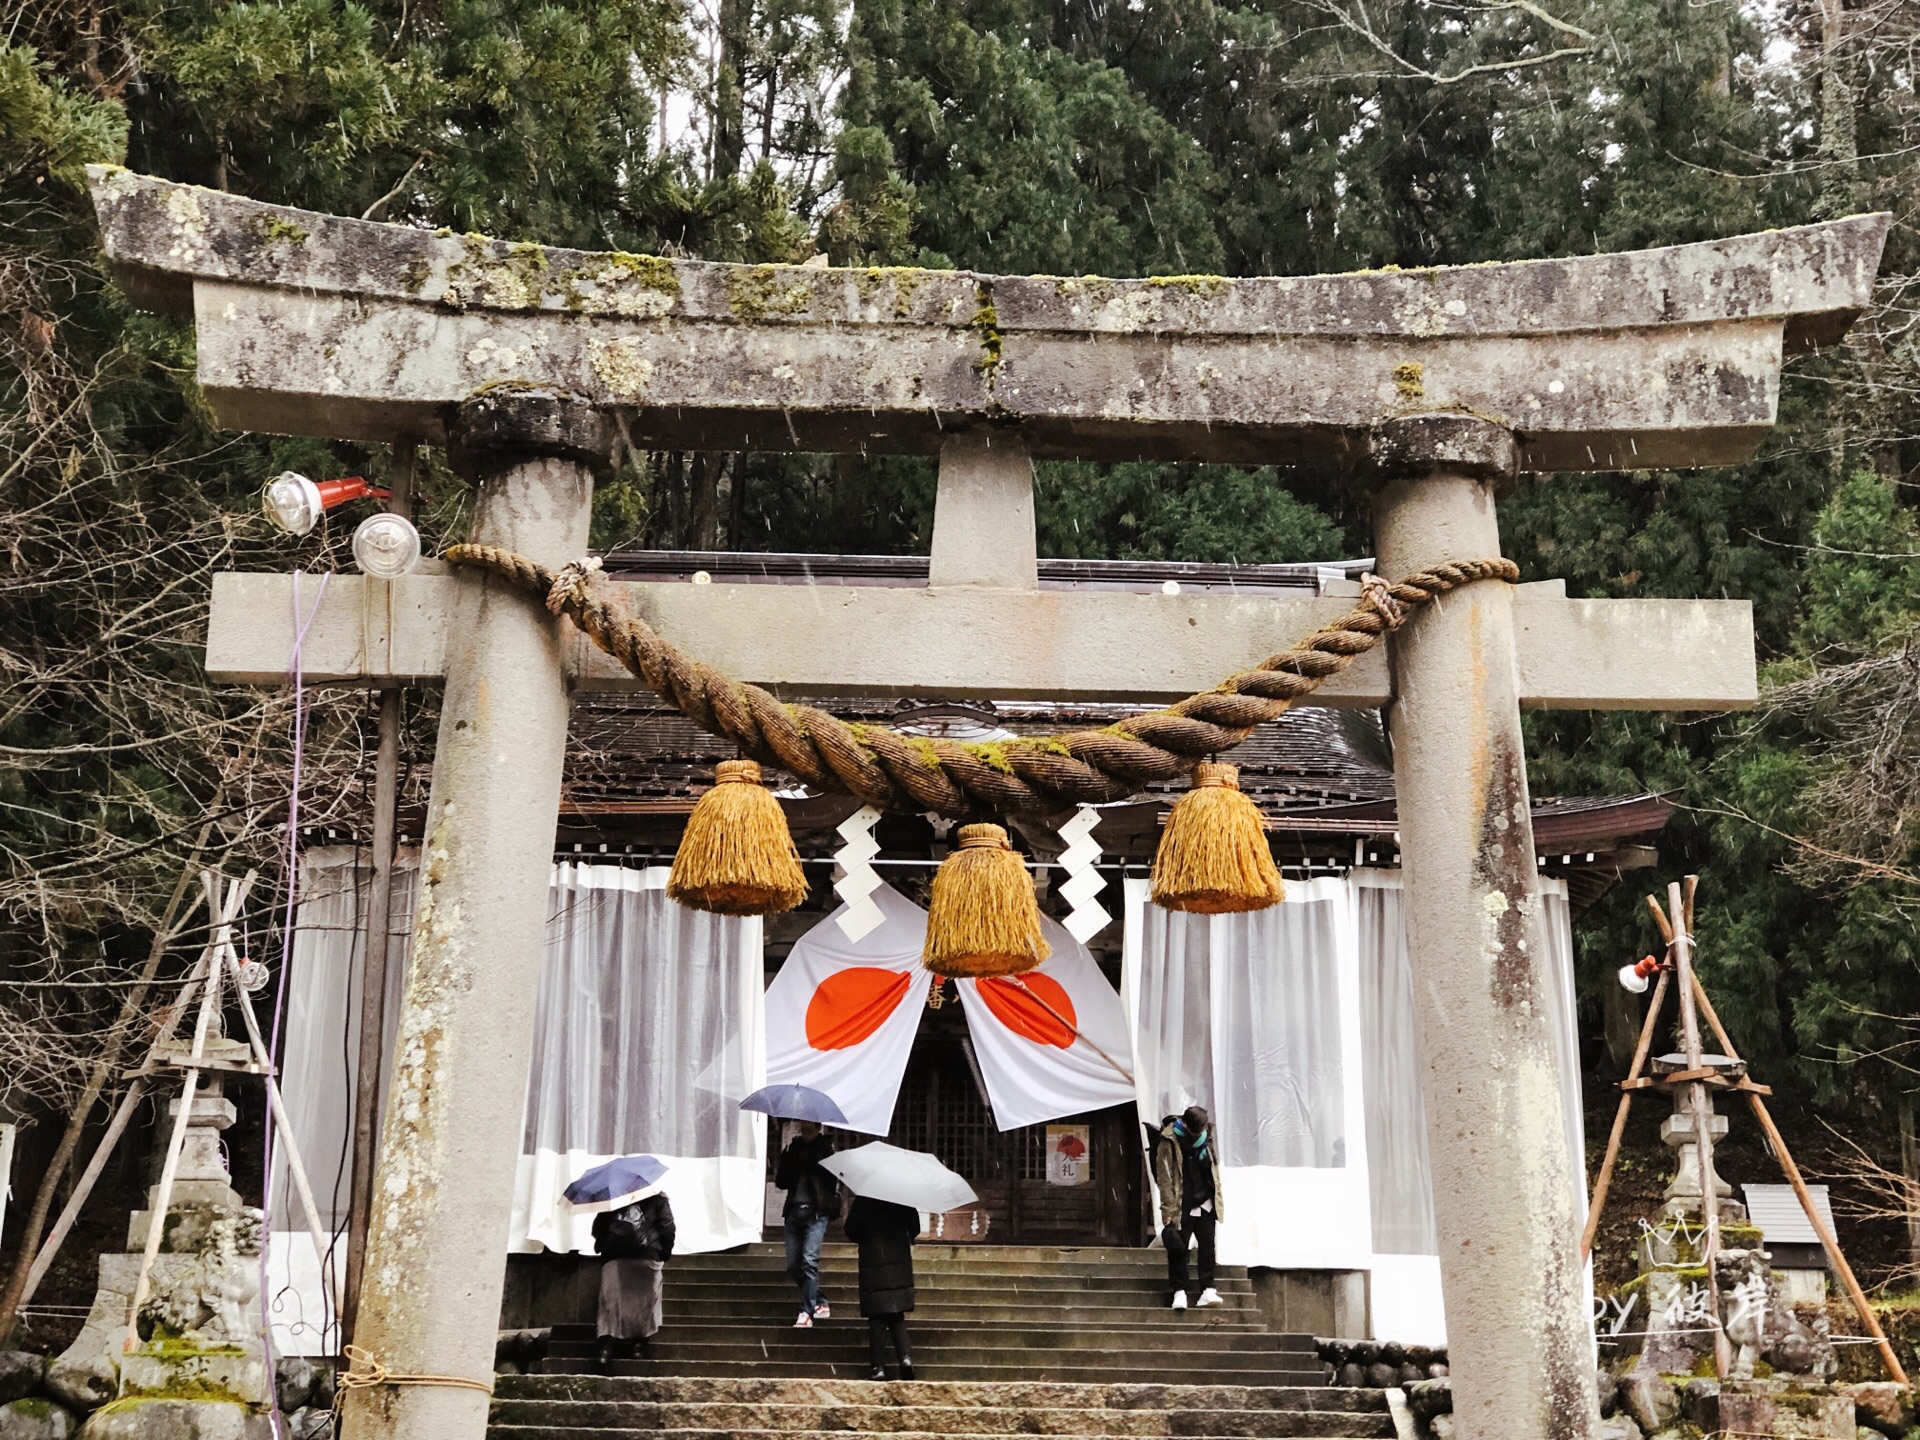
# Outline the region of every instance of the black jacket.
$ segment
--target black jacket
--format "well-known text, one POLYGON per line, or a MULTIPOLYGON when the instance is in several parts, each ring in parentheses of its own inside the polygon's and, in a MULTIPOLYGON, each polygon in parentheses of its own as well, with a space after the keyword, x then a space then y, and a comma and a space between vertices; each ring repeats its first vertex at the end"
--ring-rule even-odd
POLYGON ((921 1229, 919 1212, 912 1207, 856 1196, 846 1218, 845 1234, 859 1246, 860 1309, 863 1316, 902 1314, 914 1310, 915 1298, 912 1249, 921 1229))
POLYGON ((615 1211, 601 1212, 595 1216, 592 1227, 596 1253, 607 1258, 632 1258, 668 1261, 672 1256, 676 1235, 675 1223, 670 1204, 664 1194, 655 1194, 615 1211))
POLYGON ((822 1133, 811 1138, 796 1138, 782 1152, 776 1171, 775 1186, 787 1193, 782 1215, 791 1219, 797 1215, 838 1219, 841 1209, 839 1182, 820 1163, 834 1153, 833 1142, 822 1133))

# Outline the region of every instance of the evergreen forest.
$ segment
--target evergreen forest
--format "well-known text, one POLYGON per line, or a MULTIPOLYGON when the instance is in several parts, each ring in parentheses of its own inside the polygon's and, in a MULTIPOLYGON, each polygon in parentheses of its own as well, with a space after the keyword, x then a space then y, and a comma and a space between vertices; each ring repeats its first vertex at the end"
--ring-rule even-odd
MULTIPOLYGON (((177 925, 189 858, 224 853, 276 868, 292 747, 289 698, 210 687, 198 668, 210 568, 287 566, 290 548, 259 516, 260 483, 278 470, 387 477, 386 450, 220 432, 195 389, 191 330, 132 310, 104 277, 82 167, 99 161, 304 208, 544 243, 734 261, 926 266, 1109 276, 1290 274, 1559 256, 1694 241, 1879 209, 1896 217, 1876 304, 1842 348, 1789 364, 1778 429, 1752 464, 1727 470, 1535 477, 1503 501, 1502 534, 1528 579, 1564 578, 1571 596, 1729 596, 1753 602, 1766 694, 1758 712, 1730 717, 1554 712, 1528 717, 1534 794, 1676 793, 1657 874, 1702 876, 1703 971, 1729 1026, 1779 1087, 1879 1136, 1912 1135, 1920 1072, 1920 448, 1915 276, 1920 273, 1920 3, 1888 0, 13 0, 0 31, 0 1068, 0 1119, 64 1112, 117 1021, 128 981, 177 925)), ((594 544, 871 553, 925 552, 934 480, 923 460, 638 452, 596 499, 594 544)), ((1209 465, 1043 463, 1037 486, 1042 555, 1278 563, 1367 554, 1367 515, 1337 476, 1209 465)), ((1640 882, 1632 876, 1588 915, 1578 934, 1591 1069, 1619 1073, 1613 970, 1651 947, 1640 882)), ((305 824, 365 802, 373 740, 365 696, 310 696, 305 824)), ((467 495, 437 454, 417 463, 428 545, 458 531, 467 495)), ((300 550, 309 569, 349 564, 338 528, 300 550)), ((409 714, 408 753, 431 753, 432 713, 409 714)))

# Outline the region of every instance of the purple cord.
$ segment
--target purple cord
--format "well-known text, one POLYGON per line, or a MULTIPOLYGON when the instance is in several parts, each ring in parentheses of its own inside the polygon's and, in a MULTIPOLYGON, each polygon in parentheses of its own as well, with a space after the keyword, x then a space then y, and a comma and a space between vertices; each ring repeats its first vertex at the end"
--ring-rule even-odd
MULTIPOLYGON (((268 1043, 269 1085, 275 1082, 293 947, 299 802, 306 719, 304 696, 302 646, 321 605, 330 575, 323 571, 312 608, 303 622, 300 613, 300 584, 303 571, 292 572, 295 633, 290 658, 294 697, 292 766, 282 881, 286 897, 283 933, 282 971, 268 1043)), ((274 1137, 274 1110, 269 1103, 264 1122, 262 1200, 263 1223, 260 1258, 260 1308, 263 1330, 270 1420, 276 1440, 282 1434, 271 1333, 271 1296, 269 1275, 274 1137)), ((328 1255, 317 1256, 322 1269, 323 1308, 328 1255)))

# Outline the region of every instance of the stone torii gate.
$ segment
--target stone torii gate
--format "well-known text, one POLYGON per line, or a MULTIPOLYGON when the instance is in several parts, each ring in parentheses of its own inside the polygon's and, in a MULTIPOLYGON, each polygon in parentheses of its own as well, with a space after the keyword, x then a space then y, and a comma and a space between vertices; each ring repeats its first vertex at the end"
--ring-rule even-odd
MULTIPOLYGON (((1368 478, 1383 574, 1499 554, 1494 495, 1519 472, 1720 465, 1748 458, 1774 421, 1782 355, 1837 340, 1868 301, 1888 221, 1884 215, 1642 253, 1487 266, 1299 278, 1110 280, 716 264, 554 250, 309 214, 103 168, 92 181, 110 262, 136 302, 195 319, 200 387, 227 426, 360 440, 443 442, 477 491, 470 536, 556 567, 585 551, 591 490, 619 431, 657 448, 938 452, 940 464, 930 584, 924 590, 628 584, 632 608, 696 657, 792 696, 857 693, 1164 700, 1206 687, 1341 613, 1346 601, 1039 591, 1035 568, 1030 456, 1341 464, 1368 478)), ((1479 582, 1447 597, 1309 702, 1389 708, 1458 1429, 1469 1440, 1585 1440, 1595 1423, 1592 1352, 1550 1031, 1520 708, 1740 708, 1756 698, 1750 612, 1741 601, 1570 601, 1558 586, 1479 582)), ((571 690, 638 686, 579 635, 492 577, 429 568, 396 582, 335 576, 301 651, 307 677, 378 685, 445 678, 415 940, 378 1172, 357 1343, 397 1375, 489 1378, 571 690)), ((219 575, 215 581, 208 670, 233 683, 279 684, 291 655, 292 581, 287 575, 219 575)), ((486 1420, 481 1389, 427 1384, 355 1389, 345 1408, 350 1440, 477 1440, 486 1420)))

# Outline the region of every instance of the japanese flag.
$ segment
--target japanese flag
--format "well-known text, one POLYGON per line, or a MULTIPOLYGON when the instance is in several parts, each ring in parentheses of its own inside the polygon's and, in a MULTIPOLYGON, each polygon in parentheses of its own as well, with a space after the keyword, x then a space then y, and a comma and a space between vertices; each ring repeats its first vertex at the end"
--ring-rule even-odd
POLYGON ((975 1049, 991 1099, 996 1124, 1000 1131, 1135 1101, 1129 1028, 1118 995, 1102 974, 1088 949, 1048 916, 1040 921, 1052 955, 1037 968, 1020 976, 959 981, 958 987, 975 1049))
POLYGON ((855 942, 836 923, 844 905, 799 938, 765 996, 767 1083, 798 1083, 829 1094, 847 1118, 847 1128, 881 1137, 887 1133, 932 977, 921 965, 926 929, 926 912, 885 884, 869 897, 879 909, 882 922, 855 942))

